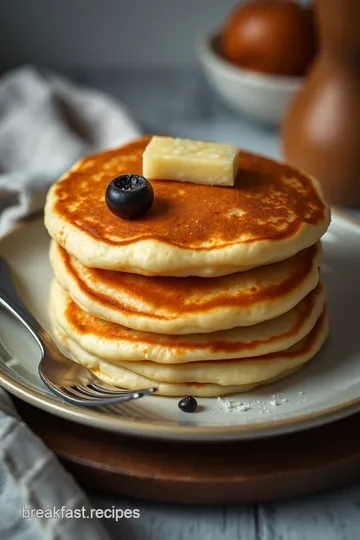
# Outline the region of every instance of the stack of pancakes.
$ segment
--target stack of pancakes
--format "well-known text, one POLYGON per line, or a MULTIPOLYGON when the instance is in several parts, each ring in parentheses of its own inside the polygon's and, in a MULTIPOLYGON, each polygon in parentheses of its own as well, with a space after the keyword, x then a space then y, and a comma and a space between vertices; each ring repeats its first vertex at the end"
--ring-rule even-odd
POLYGON ((123 388, 158 387, 158 394, 173 396, 218 396, 246 390, 284 377, 294 372, 317 353, 326 338, 327 326, 324 289, 319 279, 321 256, 320 239, 329 225, 329 211, 315 182, 291 168, 264 158, 243 152, 239 156, 239 170, 234 187, 219 187, 169 181, 152 181, 155 195, 154 204, 146 216, 133 220, 124 220, 112 214, 105 205, 105 190, 112 179, 124 173, 142 174, 142 154, 149 140, 144 138, 123 147, 83 159, 50 189, 45 210, 45 224, 52 238, 50 257, 55 276, 50 295, 50 312, 53 331, 60 345, 77 361, 89 367, 104 381, 123 388))

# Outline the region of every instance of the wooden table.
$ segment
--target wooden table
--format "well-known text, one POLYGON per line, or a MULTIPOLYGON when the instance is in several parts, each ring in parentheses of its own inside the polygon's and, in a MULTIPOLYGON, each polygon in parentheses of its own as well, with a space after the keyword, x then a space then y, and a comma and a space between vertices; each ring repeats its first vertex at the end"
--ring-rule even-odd
POLYGON ((355 540, 359 538, 360 524, 360 484, 334 492, 296 500, 267 504, 215 507, 204 506, 200 507, 151 504, 138 501, 130 501, 98 494, 90 494, 90 499, 94 506, 100 508, 111 508, 113 504, 118 508, 136 508, 140 510, 140 519, 123 520, 117 523, 104 519, 104 525, 115 540, 264 540, 355 540))

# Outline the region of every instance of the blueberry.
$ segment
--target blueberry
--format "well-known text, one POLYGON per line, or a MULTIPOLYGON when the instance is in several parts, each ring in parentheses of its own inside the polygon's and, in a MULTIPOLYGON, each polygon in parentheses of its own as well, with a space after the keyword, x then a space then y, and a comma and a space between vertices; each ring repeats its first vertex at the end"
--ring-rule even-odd
POLYGON ((179 401, 178 406, 183 412, 186 412, 191 413, 195 411, 197 407, 197 402, 195 398, 191 396, 188 396, 179 401))
POLYGON ((152 205, 154 198, 153 188, 148 180, 141 176, 133 174, 126 174, 118 177, 111 181, 106 190, 105 198, 106 204, 110 211, 117 216, 126 219, 130 219, 144 216, 148 211, 152 205))

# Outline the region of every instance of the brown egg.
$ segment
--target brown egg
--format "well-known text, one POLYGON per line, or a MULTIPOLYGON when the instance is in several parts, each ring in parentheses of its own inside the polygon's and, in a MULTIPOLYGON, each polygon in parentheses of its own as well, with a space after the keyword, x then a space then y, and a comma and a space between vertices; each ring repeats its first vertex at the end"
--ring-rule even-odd
POLYGON ((240 66, 248 69, 266 73, 293 76, 303 75, 313 58, 316 50, 316 37, 313 13, 312 8, 304 7, 290 0, 253 0, 234 9, 225 24, 222 36, 222 53, 230 61, 240 66))

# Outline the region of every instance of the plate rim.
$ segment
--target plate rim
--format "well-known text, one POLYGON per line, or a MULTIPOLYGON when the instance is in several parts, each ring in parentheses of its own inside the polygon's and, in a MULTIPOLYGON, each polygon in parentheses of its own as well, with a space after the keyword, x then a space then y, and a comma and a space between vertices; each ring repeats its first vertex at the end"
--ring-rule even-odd
MULTIPOLYGON (((287 418, 239 425, 194 426, 170 425, 163 421, 142 420, 101 413, 93 409, 77 407, 61 401, 57 398, 45 395, 21 382, 17 381, 2 371, 0 366, 0 385, 11 394, 34 406, 68 420, 96 428, 121 434, 155 439, 178 440, 193 442, 206 442, 253 439, 290 433, 325 424, 350 415, 360 410, 360 395, 356 397, 320 411, 307 413, 299 416, 295 419, 291 417, 287 418)), ((38 212, 16 224, 13 228, 0 238, 0 249, 2 243, 27 224, 41 219, 42 212, 38 212)), ((343 209, 333 206, 331 210, 332 214, 358 227, 360 232, 360 219, 343 209)))

